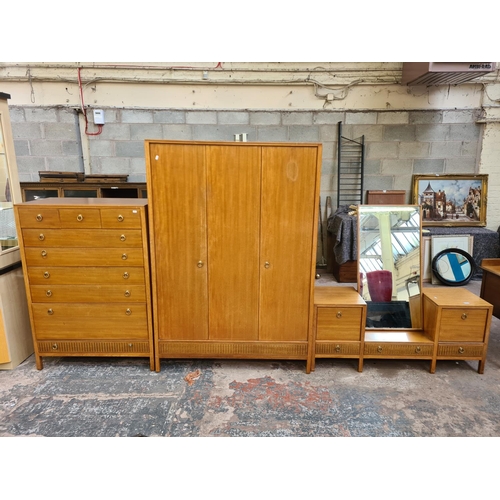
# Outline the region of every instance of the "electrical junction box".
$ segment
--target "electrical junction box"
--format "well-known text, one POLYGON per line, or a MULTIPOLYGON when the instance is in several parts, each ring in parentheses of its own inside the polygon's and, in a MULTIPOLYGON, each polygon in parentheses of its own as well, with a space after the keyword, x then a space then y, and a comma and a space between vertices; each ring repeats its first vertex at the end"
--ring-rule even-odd
POLYGON ((105 124, 104 115, 104 111, 99 109, 94 109, 93 112, 94 124, 97 125, 103 125, 105 124))

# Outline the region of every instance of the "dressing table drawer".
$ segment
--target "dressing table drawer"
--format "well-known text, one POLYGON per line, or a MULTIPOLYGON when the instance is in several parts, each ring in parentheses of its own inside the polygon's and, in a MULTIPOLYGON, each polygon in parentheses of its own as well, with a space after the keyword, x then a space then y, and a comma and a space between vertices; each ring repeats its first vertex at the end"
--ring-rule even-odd
POLYGON ((398 357, 407 358, 417 357, 432 358, 434 345, 432 343, 426 344, 409 344, 385 342, 365 342, 364 347, 364 356, 367 357, 373 356, 377 357, 394 358, 398 357))
POLYGON ((346 340, 359 341, 361 338, 361 323, 363 316, 363 310, 362 306, 358 307, 339 307, 326 307, 318 308, 317 313, 317 325, 316 340, 346 340))

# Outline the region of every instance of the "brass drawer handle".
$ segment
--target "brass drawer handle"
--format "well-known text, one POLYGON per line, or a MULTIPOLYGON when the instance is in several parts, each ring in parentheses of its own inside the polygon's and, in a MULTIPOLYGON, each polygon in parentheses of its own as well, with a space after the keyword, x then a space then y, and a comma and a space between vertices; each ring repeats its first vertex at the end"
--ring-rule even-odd
POLYGON ((341 349, 340 345, 336 345, 335 347, 335 351, 336 353, 340 353, 341 349))
POLYGON ((380 353, 382 353, 383 349, 383 348, 382 346, 378 346, 377 348, 377 352, 380 353))
POLYGON ((52 294, 51 290, 47 290, 46 292, 46 296, 49 297, 53 296, 52 295, 52 294))
POLYGON ((44 250, 41 251, 41 255, 44 259, 47 255, 47 252, 44 250))
POLYGON ((121 222, 124 220, 124 217, 121 215, 118 215, 117 219, 120 223, 121 222))
POLYGON ((43 220, 43 216, 40 214, 39 213, 36 217, 36 219, 39 223, 40 222, 43 220))
POLYGON ((266 261, 264 265, 265 268, 268 269, 270 268, 270 263, 266 261))
POLYGON ((126 240, 126 236, 122 234, 120 237, 120 239, 122 242, 126 240))
POLYGON ((197 266, 198 268, 202 268, 204 264, 203 263, 202 261, 198 261, 197 266))
POLYGON ((56 350, 58 349, 58 345, 59 344, 55 343, 51 345, 52 349, 52 350, 56 350))
POLYGON ((47 279, 50 277, 50 273, 46 271, 45 273, 44 271, 43 277, 47 279))
POLYGON ((468 316, 467 317, 467 313, 463 313, 461 316, 462 321, 463 320, 466 320, 468 316))
POLYGON ((39 236, 39 240, 42 241, 46 238, 45 237, 43 233, 42 232, 39 236))
POLYGON ((421 353, 421 347, 419 346, 417 346, 415 350, 415 351, 417 354, 421 353))
POLYGON ((124 294, 125 297, 129 297, 131 296, 131 292, 128 290, 126 290, 124 294))
POLYGON ((125 252, 123 255, 122 253, 122 260, 127 260, 128 256, 125 252))
POLYGON ((464 354, 465 350, 463 347, 459 347, 458 349, 458 353, 460 354, 464 354))
POLYGON ((339 318, 343 317, 342 316, 342 312, 340 311, 339 311, 336 313, 336 317, 339 318))
POLYGON ((47 312, 49 315, 53 315, 54 313, 53 309, 49 308, 47 311, 47 312))
POLYGON ((131 309, 129 308, 127 308, 125 312, 127 316, 128 315, 131 315, 132 313, 131 309))
POLYGON ((123 275, 123 279, 127 279, 129 278, 129 274, 128 272, 124 272, 123 275))
POLYGON ((76 218, 78 222, 79 220, 79 222, 83 221, 84 218, 83 215, 79 214, 76 218))
POLYGON ((128 347, 132 348, 134 346, 132 345, 134 344, 130 343, 129 342, 128 347))

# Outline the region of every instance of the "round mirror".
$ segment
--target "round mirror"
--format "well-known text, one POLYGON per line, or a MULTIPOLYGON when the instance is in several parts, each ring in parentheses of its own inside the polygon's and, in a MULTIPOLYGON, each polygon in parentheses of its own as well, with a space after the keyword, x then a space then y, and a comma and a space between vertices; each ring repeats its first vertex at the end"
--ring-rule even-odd
POLYGON ((450 248, 440 252, 432 259, 432 271, 440 282, 446 285, 453 286, 463 285, 469 282, 475 271, 475 264, 471 255, 463 250, 455 248, 450 248))

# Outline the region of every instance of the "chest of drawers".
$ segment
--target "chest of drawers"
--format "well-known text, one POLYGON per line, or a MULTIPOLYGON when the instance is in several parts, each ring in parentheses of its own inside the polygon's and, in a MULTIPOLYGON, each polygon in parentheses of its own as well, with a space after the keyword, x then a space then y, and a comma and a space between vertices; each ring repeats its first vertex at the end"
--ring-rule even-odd
POLYGON ((147 200, 137 199, 66 198, 36 200, 16 205, 15 209, 34 344, 37 369, 43 369, 43 356, 105 356, 148 357, 151 369, 155 370, 154 362, 147 227, 147 200))
POLYGON ((457 360, 461 359, 478 360, 478 373, 483 374, 485 364, 493 309, 492 305, 466 289, 432 288, 423 291, 424 321, 424 330, 435 342, 435 355, 432 361, 431 372, 435 372, 436 360, 457 360))

